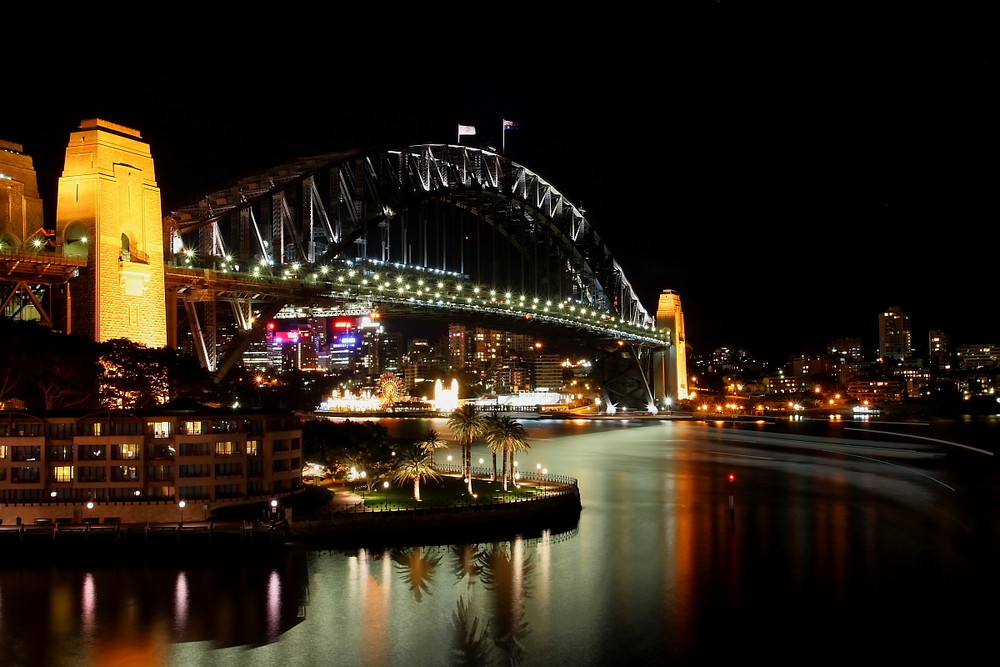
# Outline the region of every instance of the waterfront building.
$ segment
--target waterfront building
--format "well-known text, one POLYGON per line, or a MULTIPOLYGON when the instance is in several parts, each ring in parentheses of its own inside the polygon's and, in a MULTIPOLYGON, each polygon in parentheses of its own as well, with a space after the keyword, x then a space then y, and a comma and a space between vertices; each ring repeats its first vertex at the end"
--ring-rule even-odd
POLYGON ((799 393, 803 388, 802 379, 798 376, 782 376, 764 377, 764 384, 768 394, 788 394, 799 393))
POLYGON ((50 413, 6 412, 0 415, 0 516, 4 523, 40 519, 67 519, 76 523, 86 516, 97 519, 111 517, 125 522, 178 521, 177 505, 183 500, 187 506, 185 519, 205 520, 217 509, 282 497, 299 490, 302 484, 302 427, 294 413, 209 407, 196 404, 170 404, 153 409, 132 412, 50 413))
POLYGON ((900 403, 906 395, 905 381, 900 379, 865 379, 855 378, 847 383, 847 390, 852 399, 870 406, 881 405, 888 403, 900 403))
POLYGON ((992 344, 967 344, 957 346, 956 351, 957 366, 959 370, 974 370, 984 368, 993 368, 997 367, 1000 360, 1000 347, 992 344))
POLYGON ((534 357, 534 376, 533 387, 535 391, 555 391, 560 389, 563 384, 563 368, 561 356, 556 354, 536 354, 534 357))
POLYGON ((918 397, 924 394, 925 390, 932 381, 932 372, 918 359, 904 361, 893 370, 893 376, 903 380, 906 388, 905 395, 908 397, 918 397))
POLYGON ((531 383, 530 370, 525 363, 523 358, 519 356, 509 356, 495 360, 488 370, 487 385, 495 394, 509 394, 513 393, 531 391, 531 383))

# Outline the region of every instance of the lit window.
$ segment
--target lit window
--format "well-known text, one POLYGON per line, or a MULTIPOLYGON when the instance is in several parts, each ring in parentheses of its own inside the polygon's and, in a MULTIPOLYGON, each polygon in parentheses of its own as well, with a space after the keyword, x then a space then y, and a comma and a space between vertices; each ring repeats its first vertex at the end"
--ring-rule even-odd
POLYGON ((197 435, 201 434, 202 430, 202 423, 199 421, 190 421, 185 423, 185 433, 189 435, 197 435))
POLYGON ((53 480, 56 482, 69 482, 73 481, 74 475, 74 466, 58 466, 53 469, 53 480))
POLYGON ((215 450, 216 455, 232 455, 236 453, 236 449, 234 443, 230 441, 226 441, 222 442, 216 442, 216 446, 215 450))
POLYGON ((115 445, 116 453, 115 458, 122 460, 137 459, 139 454, 139 448, 138 444, 121 444, 115 445))
POLYGON ((254 440, 248 440, 246 444, 246 453, 249 455, 254 456, 258 455, 258 441, 254 440))
POLYGON ((6 445, 0 445, 0 459, 4 459, 8 458, 8 446, 6 445))

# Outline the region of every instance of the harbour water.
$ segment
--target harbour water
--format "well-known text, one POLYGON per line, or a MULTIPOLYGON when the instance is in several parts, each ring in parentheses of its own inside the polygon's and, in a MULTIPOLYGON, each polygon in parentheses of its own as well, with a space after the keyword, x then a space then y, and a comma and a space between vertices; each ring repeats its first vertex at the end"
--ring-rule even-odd
MULTIPOLYGON (((1000 424, 991 418, 938 423, 840 422, 719 423, 684 421, 525 421, 532 448, 518 459, 520 467, 579 479, 583 508, 577 525, 539 533, 499 535, 487 542, 322 550, 299 543, 260 557, 244 554, 144 563, 41 563, 0 568, 0 643, 3 665, 288 665, 529 665, 712 664, 737 659, 793 664, 854 660, 942 659, 960 665, 990 648, 997 619, 992 603, 1000 588, 995 568, 1000 552, 996 450, 1000 424)), ((447 435, 445 420, 385 420, 399 438, 416 437, 429 426, 447 435)), ((485 447, 477 445, 472 459, 489 458, 485 447)))

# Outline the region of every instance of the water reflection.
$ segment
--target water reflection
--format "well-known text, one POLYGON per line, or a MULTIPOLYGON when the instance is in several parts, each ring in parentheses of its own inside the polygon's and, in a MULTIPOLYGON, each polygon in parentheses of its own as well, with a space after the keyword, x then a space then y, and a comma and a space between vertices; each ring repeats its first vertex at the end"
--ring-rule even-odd
POLYGON ((798 664, 814 656, 884 659, 947 657, 942 664, 958 664, 991 641, 994 617, 978 609, 1000 589, 995 563, 1000 543, 998 470, 992 458, 930 441, 880 437, 848 438, 836 427, 813 433, 802 429, 707 427, 694 424, 658 424, 635 429, 603 424, 577 433, 578 424, 532 424, 532 448, 523 465, 544 462, 552 469, 580 480, 584 508, 578 521, 565 529, 467 537, 464 544, 408 543, 349 549, 310 549, 296 544, 260 560, 238 555, 199 562, 65 563, 0 569, 0 663, 20 666, 121 664, 254 666, 336 664, 388 666, 489 665, 722 664, 740 656, 767 655, 770 664, 798 664), (737 472, 736 493, 724 473, 737 472), (735 494, 735 513, 726 503, 735 494))
POLYGON ((430 654, 425 658, 409 649, 414 664, 450 663, 459 665, 524 664, 526 640, 531 631, 525 606, 536 584, 536 564, 554 540, 573 539, 575 532, 556 534, 546 531, 538 538, 517 537, 493 542, 430 546, 396 547, 383 550, 361 549, 317 556, 313 564, 324 569, 335 565, 338 558, 349 563, 354 590, 348 597, 348 604, 358 601, 363 605, 365 624, 364 655, 366 664, 394 664, 395 649, 399 647, 394 637, 399 627, 420 616, 419 608, 435 595, 455 595, 446 601, 436 601, 425 616, 440 617, 440 611, 450 606, 451 638, 440 638, 441 628, 437 628, 440 642, 450 645, 450 656, 443 656, 441 646, 429 646, 430 654), (397 593, 403 591, 415 606, 411 609, 398 598, 397 593), (386 620, 391 600, 393 621, 386 620))
POLYGON ((306 553, 292 548, 268 567, 258 561, 193 564, 178 566, 87 567, 78 569, 48 565, 0 570, 0 643, 3 647, 3 665, 82 665, 125 664, 162 665, 171 664, 171 644, 187 642, 208 642, 215 647, 254 645, 274 641, 304 620, 306 601, 306 553))

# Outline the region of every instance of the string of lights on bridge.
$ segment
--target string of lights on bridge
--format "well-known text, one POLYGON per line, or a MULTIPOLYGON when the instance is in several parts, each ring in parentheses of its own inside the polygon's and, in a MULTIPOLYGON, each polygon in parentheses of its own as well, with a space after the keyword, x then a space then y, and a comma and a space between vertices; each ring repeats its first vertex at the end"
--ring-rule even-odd
MULTIPOLYGON (((277 274, 265 260, 257 264, 248 272, 242 272, 231 257, 222 257, 215 271, 263 280, 299 281, 307 286, 328 286, 336 289, 330 296, 351 299, 368 299, 385 303, 410 304, 424 304, 457 309, 468 309, 479 313, 509 316, 515 311, 523 318, 574 326, 658 346, 670 344, 670 333, 645 323, 632 323, 617 314, 599 311, 582 302, 571 299, 552 299, 469 283, 468 275, 438 269, 386 262, 374 259, 342 260, 344 266, 316 265, 295 262, 288 264, 277 274)), ((191 248, 181 252, 184 268, 196 268, 196 254, 191 248)))

